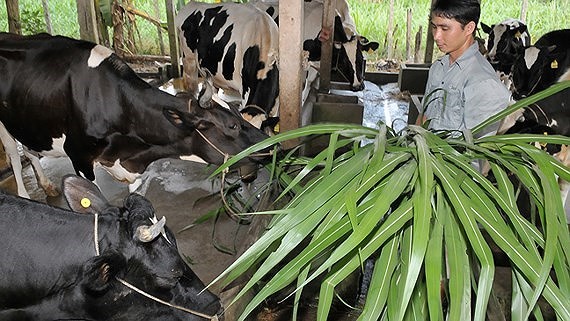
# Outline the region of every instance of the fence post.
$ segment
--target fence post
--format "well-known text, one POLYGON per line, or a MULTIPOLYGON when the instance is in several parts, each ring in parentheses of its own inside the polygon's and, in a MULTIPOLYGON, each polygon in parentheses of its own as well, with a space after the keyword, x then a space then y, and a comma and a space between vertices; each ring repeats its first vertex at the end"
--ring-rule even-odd
POLYGON ((394 23, 394 0, 390 0, 389 7, 389 14, 387 36, 387 58, 392 60, 393 56, 393 45, 394 23))
POLYGON ((431 63, 433 58, 434 42, 433 35, 431 31, 431 8, 434 4, 436 0, 432 0, 431 2, 430 9, 430 16, 428 19, 428 28, 426 40, 426 49, 424 58, 424 62, 427 63, 431 63))
POLYGON ((96 18, 96 13, 93 0, 76 0, 77 7, 78 19, 80 34, 81 39, 97 43, 99 43, 99 39, 96 18))
POLYGON ((50 14, 48 0, 42 0, 42 4, 44 13, 44 17, 46 25, 46 29, 47 33, 52 34, 52 27, 50 14))
POLYGON ((411 57, 411 44, 412 14, 412 9, 408 7, 407 12, 406 35, 406 48, 405 57, 406 61, 409 61, 411 57))
POLYGON ((21 34, 21 23, 19 11, 19 1, 17 0, 6 0, 6 7, 7 11, 8 21, 9 32, 17 34, 21 34))
POLYGON ((175 5, 173 0, 165 0, 166 8, 169 39, 170 53, 172 69, 172 77, 177 78, 181 76, 180 60, 179 59, 180 56, 179 51, 178 39, 176 27, 174 24, 175 9, 175 5))

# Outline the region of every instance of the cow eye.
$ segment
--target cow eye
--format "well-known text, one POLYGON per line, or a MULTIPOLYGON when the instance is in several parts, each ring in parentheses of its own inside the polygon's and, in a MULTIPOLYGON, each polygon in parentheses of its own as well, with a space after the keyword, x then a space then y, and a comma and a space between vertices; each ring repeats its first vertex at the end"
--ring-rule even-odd
POLYGON ((233 123, 230 127, 230 129, 235 130, 238 128, 238 125, 234 123, 234 125, 233 123))

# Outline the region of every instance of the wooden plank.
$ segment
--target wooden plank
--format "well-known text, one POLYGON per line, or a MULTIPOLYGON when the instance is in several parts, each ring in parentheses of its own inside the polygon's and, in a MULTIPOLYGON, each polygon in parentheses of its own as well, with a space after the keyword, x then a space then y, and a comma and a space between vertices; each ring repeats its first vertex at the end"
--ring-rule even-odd
POLYGON ((97 21, 96 16, 97 16, 93 0, 76 0, 77 7, 77 11, 80 34, 81 39, 97 43, 99 43, 99 39, 97 21))
POLYGON ((7 13, 8 17, 8 28, 10 33, 21 34, 22 34, 21 25, 21 23, 19 11, 19 0, 6 0, 7 13))
MULTIPOLYGON (((303 15, 304 5, 303 1, 286 1, 287 5, 280 5, 279 8, 279 96, 279 103, 280 131, 286 131, 299 128, 301 115, 301 96, 303 79, 302 66, 303 15)), ((289 148, 297 144, 297 141, 288 141, 283 144, 284 148, 289 148)))
POLYGON ((172 68, 172 72, 171 76, 174 78, 177 78, 181 76, 180 56, 178 38, 176 27, 174 23, 175 11, 175 2, 172 0, 165 0, 166 7, 167 21, 169 41, 170 51, 170 55, 172 68))

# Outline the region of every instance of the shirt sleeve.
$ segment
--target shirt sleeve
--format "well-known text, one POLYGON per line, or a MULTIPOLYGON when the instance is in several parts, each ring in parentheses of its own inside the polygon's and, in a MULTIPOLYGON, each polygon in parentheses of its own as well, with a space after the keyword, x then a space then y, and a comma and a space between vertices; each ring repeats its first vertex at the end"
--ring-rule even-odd
MULTIPOLYGON (((486 79, 470 85, 465 88, 464 92, 465 106, 464 119, 465 127, 471 129, 504 109, 508 106, 510 99, 510 93, 502 84, 491 79, 486 79)), ((477 136, 494 135, 498 128, 498 122, 484 128, 477 136)))

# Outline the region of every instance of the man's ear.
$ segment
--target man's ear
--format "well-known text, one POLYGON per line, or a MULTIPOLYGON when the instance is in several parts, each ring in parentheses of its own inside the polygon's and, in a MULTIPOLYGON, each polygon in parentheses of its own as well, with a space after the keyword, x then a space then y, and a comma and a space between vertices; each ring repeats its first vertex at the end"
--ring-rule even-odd
POLYGON ((476 23, 473 21, 469 21, 465 26, 466 31, 471 34, 474 34, 474 32, 476 28, 476 23))

